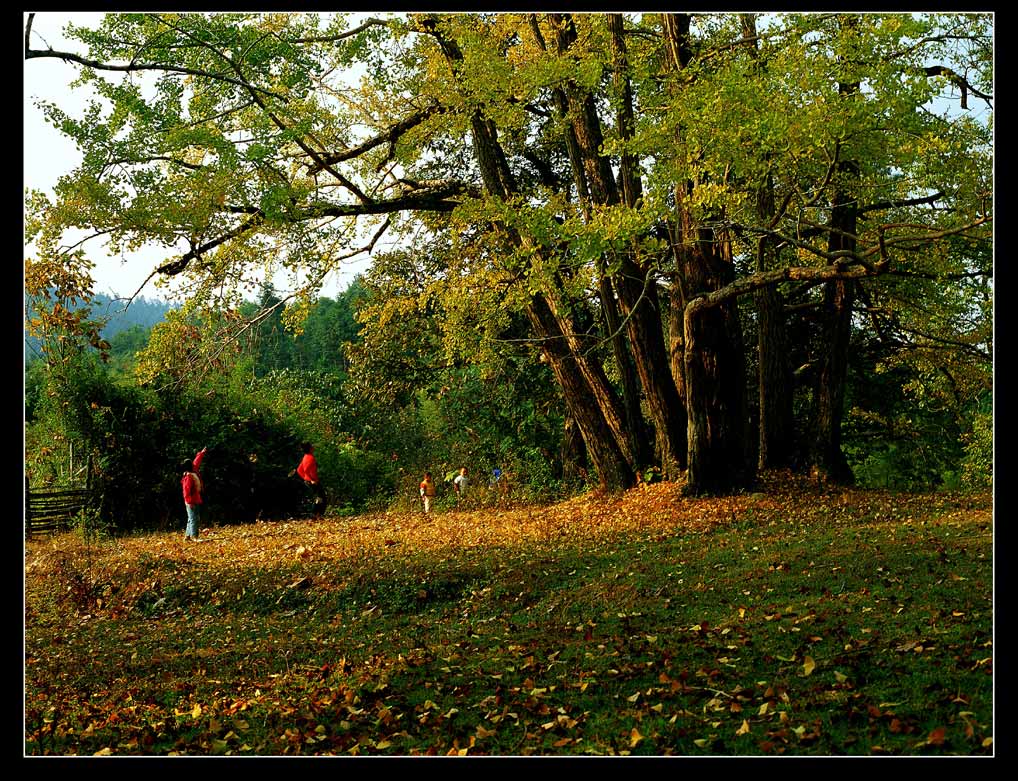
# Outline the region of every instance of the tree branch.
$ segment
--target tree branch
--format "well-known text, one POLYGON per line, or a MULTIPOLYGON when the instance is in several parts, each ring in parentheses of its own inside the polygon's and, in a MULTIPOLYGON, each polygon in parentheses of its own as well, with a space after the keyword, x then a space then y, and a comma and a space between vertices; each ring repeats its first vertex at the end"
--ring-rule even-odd
MULTIPOLYGON (((390 214, 401 211, 426 211, 449 212, 458 206, 460 197, 481 197, 480 189, 456 180, 437 180, 432 182, 414 183, 402 196, 382 201, 371 201, 366 204, 313 204, 289 217, 291 222, 301 222, 315 219, 390 214)), ((250 215, 248 219, 236 228, 206 243, 193 248, 178 258, 165 262, 153 272, 171 276, 181 273, 191 262, 209 251, 258 227, 265 219, 264 211, 255 206, 227 205, 222 210, 228 213, 250 215)), ((389 225, 387 220, 368 246, 369 250, 389 225)))
POLYGON ((250 84, 242 80, 225 75, 187 67, 156 63, 119 65, 97 61, 69 52, 58 51, 53 49, 43 50, 31 49, 28 44, 29 27, 26 25, 26 39, 25 60, 40 58, 56 58, 75 63, 97 70, 120 72, 156 71, 204 77, 216 81, 226 82, 273 97, 285 103, 287 99, 285 96, 270 90, 250 84))
POLYGON ((936 65, 923 68, 922 71, 928 76, 944 76, 959 87, 961 91, 961 99, 960 104, 962 109, 967 109, 967 93, 971 92, 974 95, 982 99, 992 108, 991 102, 994 96, 985 94, 974 88, 967 79, 950 68, 942 65, 936 65))
POLYGON ((168 276, 173 276, 182 272, 189 264, 191 260, 198 259, 206 252, 231 240, 240 236, 258 226, 264 219, 264 213, 257 209, 250 218, 233 230, 228 232, 217 238, 197 247, 193 246, 189 251, 177 259, 163 264, 156 269, 157 272, 168 276))
POLYGON ((857 208, 857 215, 879 210, 894 208, 933 204, 938 200, 944 197, 944 192, 938 192, 929 196, 911 199, 878 202, 857 208))
POLYGON ((330 165, 357 157, 374 148, 384 143, 394 144, 399 137, 414 127, 421 124, 432 115, 445 110, 436 103, 409 116, 392 126, 382 133, 352 148, 321 156, 313 163, 308 165, 308 174, 316 174, 330 165))
POLYGON ((808 281, 816 284, 836 280, 858 279, 878 275, 882 272, 861 266, 849 269, 842 269, 833 265, 821 268, 809 267, 790 267, 764 272, 758 272, 738 280, 718 290, 697 296, 688 301, 685 308, 685 317, 690 317, 704 310, 715 307, 731 299, 765 287, 788 281, 808 281))
POLYGON ((917 350, 924 349, 960 349, 984 360, 991 361, 993 356, 972 344, 926 333, 917 329, 906 327, 898 323, 895 328, 906 334, 929 340, 932 344, 905 343, 901 346, 917 350))
POLYGON ((336 35, 312 37, 295 39, 288 41, 290 43, 305 44, 303 43, 327 43, 338 42, 354 35, 372 26, 386 26, 390 23, 386 20, 371 17, 360 25, 348 31, 336 35))

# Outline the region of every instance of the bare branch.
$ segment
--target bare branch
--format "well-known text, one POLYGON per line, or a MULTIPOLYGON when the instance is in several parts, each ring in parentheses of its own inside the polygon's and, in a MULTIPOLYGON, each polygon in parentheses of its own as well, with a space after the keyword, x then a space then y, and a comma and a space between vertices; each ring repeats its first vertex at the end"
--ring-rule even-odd
POLYGON ((381 133, 355 147, 337 152, 321 156, 312 164, 308 164, 308 173, 313 174, 318 173, 330 165, 357 157, 374 148, 384 143, 393 144, 399 137, 431 116, 444 110, 440 105, 434 104, 407 117, 381 133))
POLYGON ((967 93, 971 92, 974 95, 982 99, 992 108, 992 104, 993 96, 981 92, 972 86, 967 79, 950 68, 942 65, 925 67, 921 70, 928 76, 944 76, 959 87, 961 91, 961 107, 967 110, 967 93))
POLYGON ((307 43, 327 43, 338 42, 353 36, 366 29, 373 26, 386 26, 390 23, 385 20, 372 17, 360 25, 350 30, 336 35, 312 37, 295 39, 287 42, 300 44, 307 43))
POLYGON ((923 205, 929 205, 944 197, 945 193, 941 192, 937 192, 929 196, 911 199, 878 202, 857 208, 857 214, 862 214, 874 211, 895 208, 923 205))
POLYGON ((193 246, 189 251, 176 260, 167 262, 156 268, 156 272, 169 276, 173 276, 182 272, 189 265, 190 261, 201 257, 204 253, 233 239, 241 236, 259 225, 264 219, 264 215, 260 210, 256 210, 250 218, 233 230, 228 232, 217 238, 197 247, 193 246))
POLYGON ((927 333, 917 329, 904 326, 898 323, 895 328, 906 334, 928 340, 933 344, 916 344, 902 345, 914 349, 960 349, 986 361, 993 359, 990 354, 973 344, 927 333))

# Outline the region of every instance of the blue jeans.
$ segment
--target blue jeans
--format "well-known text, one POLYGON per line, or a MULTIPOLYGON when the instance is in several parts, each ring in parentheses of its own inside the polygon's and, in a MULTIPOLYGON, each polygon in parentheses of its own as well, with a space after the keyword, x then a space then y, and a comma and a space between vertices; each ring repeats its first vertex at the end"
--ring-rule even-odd
POLYGON ((191 537, 197 537, 199 533, 200 505, 185 504, 187 515, 187 519, 186 536, 191 537))

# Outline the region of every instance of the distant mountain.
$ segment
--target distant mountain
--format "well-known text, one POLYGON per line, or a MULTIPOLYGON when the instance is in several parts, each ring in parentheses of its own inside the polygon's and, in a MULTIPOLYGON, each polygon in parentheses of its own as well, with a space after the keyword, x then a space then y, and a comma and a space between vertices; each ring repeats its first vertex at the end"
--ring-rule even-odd
POLYGON ((102 331, 103 337, 108 340, 119 332, 137 325, 147 329, 164 320, 167 312, 181 305, 176 303, 142 297, 135 299, 125 311, 124 301, 114 299, 102 294, 96 294, 92 312, 97 318, 109 319, 102 331))
MULTIPOLYGON (((123 300, 114 299, 104 294, 96 294, 92 307, 92 313, 94 317, 108 320, 102 331, 103 338, 109 340, 117 334, 138 325, 147 330, 164 320, 168 311, 179 308, 179 303, 141 297, 136 298, 125 310, 123 300)), ((26 361, 38 353, 38 341, 29 337, 26 332, 25 336, 26 352, 26 361)))

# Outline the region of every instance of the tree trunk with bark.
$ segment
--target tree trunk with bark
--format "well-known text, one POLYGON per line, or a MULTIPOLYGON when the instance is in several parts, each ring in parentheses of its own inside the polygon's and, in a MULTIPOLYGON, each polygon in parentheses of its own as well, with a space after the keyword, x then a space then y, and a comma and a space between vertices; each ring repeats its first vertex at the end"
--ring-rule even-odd
POLYGON ((792 398, 793 379, 789 356, 789 345, 785 326, 784 299, 774 285, 755 292, 755 299, 758 321, 758 359, 759 363, 758 390, 759 410, 758 469, 780 469, 790 466, 794 450, 795 431, 792 398))
MULTIPOLYGON (((561 390, 569 413, 579 428, 602 487, 611 490, 625 489, 635 484, 635 473, 622 421, 621 406, 600 366, 583 353, 571 321, 563 309, 556 306, 557 290, 547 290, 532 297, 526 313, 537 337, 542 340, 542 353, 550 365, 561 390)), ((484 117, 479 109, 475 109, 470 117, 473 150, 487 193, 504 200, 518 194, 518 188, 498 139, 495 122, 484 117)), ((439 31, 435 16, 424 15, 419 24, 437 40, 453 73, 457 73, 463 58, 457 43, 439 31)), ((523 246, 522 237, 510 229, 508 239, 516 246, 523 246)))
MULTIPOLYGON (((628 254, 621 256, 621 268, 612 280, 626 324, 626 332, 649 412, 658 438, 662 470, 670 478, 675 479, 686 462, 685 419, 683 404, 670 374, 668 352, 664 343, 661 313, 656 287, 647 269, 628 254)), ((613 176, 609 159, 602 154, 603 136, 595 102, 589 91, 571 83, 563 90, 568 104, 572 143, 566 144, 570 155, 580 154, 579 163, 573 162, 574 171, 581 170, 591 201, 601 205, 622 204, 622 194, 613 176)), ((564 54, 577 37, 569 15, 550 14, 555 25, 556 51, 564 54)), ((624 183, 621 191, 633 199, 629 206, 635 206, 640 192, 635 160, 625 155, 620 177, 624 183)), ((625 85, 624 58, 625 49, 621 34, 621 18, 616 18, 612 27, 617 79, 625 85)), ((632 108, 625 99, 630 92, 623 88, 623 99, 619 118, 623 134, 632 128, 632 108)))
MULTIPOLYGON (((688 462, 686 492, 694 495, 730 493, 750 485, 756 472, 747 462, 748 420, 745 389, 745 357, 736 299, 726 299, 715 305, 707 306, 702 297, 734 281, 734 271, 727 238, 697 223, 686 205, 696 183, 686 181, 675 186, 675 224, 670 227, 676 270, 673 276, 671 334, 670 339, 674 363, 677 349, 682 349, 682 382, 684 386, 687 423, 688 462), (676 304, 682 303, 682 339, 678 340, 676 304)), ((689 14, 662 14, 662 23, 667 61, 677 73, 688 65, 692 57, 689 39, 690 18, 689 14)))
POLYGON ((561 479, 567 483, 583 483, 586 479, 586 465, 587 461, 586 448, 582 434, 574 418, 567 414, 564 421, 560 454, 560 461, 562 465, 561 479))
MULTIPOLYGON (((701 299, 695 299, 686 306, 684 317, 684 361, 687 395, 689 462, 685 492, 692 495, 715 495, 731 493, 750 486, 756 474, 747 461, 748 421, 745 393, 745 366, 740 324, 734 298, 714 307, 699 306, 701 299)), ((735 277, 732 273, 720 274, 718 269, 706 279, 702 273, 702 262, 686 263, 686 282, 700 278, 700 290, 718 289, 735 277)))
POLYGON ((631 487, 635 484, 635 473, 605 419, 600 407, 590 392, 590 387, 558 327, 558 322, 542 296, 535 296, 527 310, 527 315, 536 333, 542 340, 542 353, 548 362, 561 389, 569 414, 575 421, 582 435, 589 456, 597 473, 601 487, 610 490, 619 490, 631 487))
POLYGON ((546 290, 542 296, 556 322, 558 330, 571 354, 571 359, 587 383, 587 393, 600 407, 604 418, 618 445, 631 467, 635 470, 638 464, 635 453, 632 447, 630 434, 626 421, 626 408, 622 400, 611 384, 599 360, 590 351, 585 339, 578 334, 572 317, 560 300, 559 292, 546 290))
MULTIPOLYGON (((841 429, 844 407, 852 313, 856 282, 849 280, 835 280, 825 284, 823 305, 824 321, 822 340, 825 351, 820 363, 815 394, 815 435, 812 442, 811 459, 813 469, 822 481, 846 485, 854 483, 854 476, 841 447, 841 429)), ((858 202, 845 186, 838 186, 832 199, 828 238, 828 253, 855 252, 858 216, 858 202)), ((839 173, 847 183, 855 183, 860 175, 859 163, 851 159, 838 162, 839 173)), ((856 83, 839 83, 839 98, 851 101, 858 95, 860 84, 856 83)), ((844 22, 847 29, 853 30, 858 22, 854 17, 847 17, 844 22)))
MULTIPOLYGON (((852 280, 835 280, 825 283, 823 309, 824 323, 821 343, 826 350, 820 362, 815 393, 815 426, 811 452, 811 463, 819 478, 826 482, 848 485, 854 483, 854 476, 841 447, 841 426, 843 418, 852 312, 856 282, 852 280)), ((854 250, 857 215, 855 202, 839 194, 833 205, 830 225, 832 229, 828 243, 828 251, 854 250)))
MULTIPOLYGON (((794 454, 795 430, 793 412, 793 379, 783 297, 776 286, 766 286, 754 293, 757 314, 758 380, 758 401, 759 409, 757 463, 759 469, 780 469, 790 466, 794 454)), ((772 238, 764 237, 759 240, 757 259, 757 272, 764 272, 779 266, 772 238)), ((763 220, 773 221, 775 210, 772 182, 767 181, 758 192, 758 214, 763 220)))
POLYGON ((644 419, 640 405, 641 398, 639 377, 628 347, 618 311, 618 307, 610 281, 606 276, 602 275, 599 280, 599 292, 606 331, 610 335, 613 353, 622 386, 626 428, 632 450, 635 468, 644 467, 652 463, 654 455, 650 440, 651 433, 644 419))
POLYGON ((624 258, 621 272, 615 279, 624 314, 627 318, 627 331, 649 411, 657 434, 662 473, 673 481, 686 466, 686 423, 685 404, 680 397, 671 373, 660 314, 661 308, 656 287, 643 270, 624 258))

